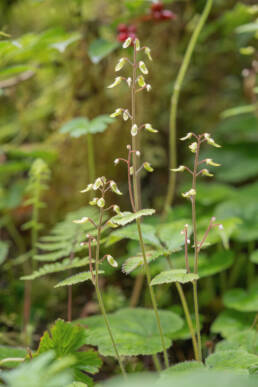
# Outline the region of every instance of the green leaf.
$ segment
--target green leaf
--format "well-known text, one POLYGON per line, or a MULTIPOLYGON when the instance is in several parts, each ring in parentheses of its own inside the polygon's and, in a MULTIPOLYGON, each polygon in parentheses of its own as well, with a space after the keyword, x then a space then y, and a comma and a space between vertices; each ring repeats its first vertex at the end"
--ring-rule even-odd
POLYGON ((10 78, 18 75, 29 70, 33 70, 33 68, 27 65, 13 65, 15 66, 11 66, 4 69, 0 70, 0 80, 10 78))
POLYGON ((178 373, 183 374, 191 372, 191 371, 203 369, 205 368, 204 364, 202 362, 194 361, 186 361, 172 366, 161 372, 161 379, 165 379, 163 378, 166 377, 175 374, 173 373, 178 373))
POLYGON ((236 195, 236 190, 232 187, 226 184, 220 183, 198 183, 197 188, 198 194, 196 197, 196 201, 200 203, 205 206, 210 206, 219 203, 224 200, 229 199, 234 196, 236 195))
MULTIPOLYGON (((111 233, 108 237, 107 241, 106 246, 109 246, 118 242, 123 239, 129 239, 138 241, 139 240, 139 236, 136 224, 131 224, 129 225, 118 229, 111 233)), ((158 247, 160 247, 160 243, 159 240, 156 235, 156 229, 154 226, 147 224, 142 223, 141 226, 142 231, 142 235, 144 243, 150 245, 158 247)))
POLYGON ((241 26, 236 29, 236 32, 240 34, 243 33, 250 33, 258 31, 258 22, 254 22, 256 23, 249 23, 241 26))
POLYGON ((100 115, 92 120, 90 123, 89 133, 93 134, 98 133, 104 132, 107 129, 108 125, 114 122, 114 119, 107 115, 100 115))
POLYGON ((81 35, 79 34, 73 34, 67 39, 66 40, 55 43, 53 43, 49 46, 57 50, 61 53, 64 53, 68 46, 77 41, 81 38, 81 35))
POLYGON ((258 310, 258 286, 256 285, 255 285, 247 291, 244 290, 239 288, 240 289, 233 289, 226 292, 223 298, 223 301, 225 305, 229 308, 234 309, 241 312, 257 312, 258 310))
POLYGON ((16 358, 25 358, 25 357, 27 354, 27 352, 25 348, 14 347, 6 346, 2 346, 1 344, 0 349, 0 363, 1 367, 13 368, 17 366, 19 363, 20 362, 9 361, 11 362, 6 362, 6 361, 2 364, 1 365, 1 361, 5 359, 16 358))
POLYGON ((90 126, 88 118, 78 117, 71 120, 62 126, 60 130, 60 133, 66 134, 70 134, 71 137, 77 138, 88 133, 89 133, 89 128, 90 126))
POLYGON ((73 382, 72 384, 68 384, 70 385, 66 387, 87 387, 87 384, 79 382, 73 382))
POLYGON ((50 331, 46 331, 40 340, 40 344, 37 353, 39 355, 50 350, 54 351, 56 359, 60 359, 71 354, 73 356, 75 361, 73 366, 75 381, 86 382, 83 373, 80 371, 84 371, 93 374, 97 373, 102 363, 97 353, 92 350, 87 351, 79 351, 81 347, 85 345, 87 336, 86 330, 82 327, 59 319, 51 326, 50 331))
MULTIPOLYGON (((151 355, 162 351, 162 346, 155 316, 153 311, 148 309, 138 308, 133 309, 127 308, 108 315, 108 317, 111 327, 120 355, 125 356, 151 355)), ((89 330, 88 333, 87 343, 98 347, 100 353, 105 356, 115 356, 112 344, 102 316, 94 316, 77 321, 81 324, 85 324, 89 330)), ((171 347, 171 341, 169 335, 178 330, 183 326, 183 321, 179 316, 171 312, 161 310, 159 313, 165 339, 165 344, 166 348, 171 347)))
POLYGON ((142 217, 143 216, 149 216, 154 214, 156 210, 152 209, 144 209, 134 213, 130 212, 122 212, 121 214, 117 215, 112 218, 111 219, 112 222, 118 225, 124 226, 125 225, 132 222, 133 221, 142 217))
POLYGON ((74 363, 73 357, 66 357, 55 361, 53 352, 48 352, 30 361, 25 362, 13 370, 8 372, 1 372, 1 380, 3 380, 8 387, 63 387, 72 382, 72 375, 69 369, 74 363))
POLYGON ((221 351, 242 349, 250 353, 258 355, 258 349, 257 332, 253 329, 247 329, 229 336, 227 340, 220 341, 216 346, 216 352, 221 351))
POLYGON ((258 264, 258 249, 253 252, 252 253, 250 257, 250 261, 256 264, 258 264))
POLYGON ((236 350, 220 351, 209 356, 206 360, 206 365, 214 369, 222 369, 235 370, 233 369, 240 370, 246 370, 250 367, 258 363, 258 356, 251 354, 244 350, 240 349, 236 350))
POLYGON ((221 116, 222 116, 223 119, 242 114, 253 113, 257 110, 256 109, 255 105, 244 105, 246 106, 241 106, 229 109, 224 111, 221 116))
POLYGON ((90 45, 88 52, 90 58, 94 64, 98 63, 116 49, 119 45, 117 42, 110 42, 106 40, 102 39, 95 39, 90 45))
POLYGON ((240 332, 246 329, 250 328, 254 320, 255 315, 253 314, 244 313, 233 310, 224 310, 216 319, 213 323, 211 327, 211 333, 220 333, 224 337, 229 337, 233 334, 240 332))
MULTIPOLYGON (((166 244, 167 248, 172 252, 175 252, 181 250, 185 243, 185 236, 180 233, 184 229, 184 225, 190 221, 185 220, 181 220, 179 221, 175 221, 171 223, 165 224, 164 224, 160 227, 158 231, 158 235, 162 242, 166 244)), ((188 230, 188 236, 190 236, 192 232, 192 229, 189 225, 188 230)))
POLYGON ((209 276, 217 274, 231 267, 234 262, 234 253, 231 251, 219 251, 212 255, 210 258, 201 259, 200 258, 198 271, 200 278, 209 277, 209 276))
POLYGON ((199 275, 192 273, 187 273, 187 271, 183 269, 178 269, 176 270, 170 270, 162 272, 152 279, 151 283, 152 287, 154 285, 161 285, 159 284, 178 282, 184 284, 190 282, 192 282, 199 279, 199 275))
POLYGON ((30 275, 24 276, 20 279, 25 280, 34 280, 37 278, 50 274, 64 271, 69 270, 80 267, 85 266, 89 264, 89 258, 83 258, 85 259, 78 258, 74 258, 71 262, 71 258, 66 258, 68 259, 64 259, 61 263, 47 264, 42 267, 38 270, 34 272, 30 275))
MULTIPOLYGON (((125 274, 130 274, 131 272, 144 265, 144 259, 142 254, 140 253, 139 252, 138 256, 128 258, 123 265, 122 270, 125 274)), ((165 250, 160 250, 156 251, 152 250, 151 251, 147 251, 146 254, 147 262, 149 263, 163 255, 164 255, 165 250)))
POLYGON ((9 244, 7 242, 1 241, 0 242, 0 264, 2 264, 6 259, 8 255, 9 248, 9 244))
MULTIPOLYGON (((55 288, 66 286, 69 286, 84 282, 88 280, 92 280, 92 275, 90 271, 86 272, 84 272, 71 276, 55 285, 55 288)), ((99 271, 99 274, 103 274, 105 272, 103 271, 99 271)), ((94 274, 96 273, 94 272, 93 272, 94 274)))

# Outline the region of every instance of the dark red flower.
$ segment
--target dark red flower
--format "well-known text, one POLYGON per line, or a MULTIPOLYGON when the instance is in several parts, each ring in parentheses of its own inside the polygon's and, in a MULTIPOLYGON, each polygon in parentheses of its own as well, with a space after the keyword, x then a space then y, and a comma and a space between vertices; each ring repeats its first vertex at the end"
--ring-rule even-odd
POLYGON ((119 24, 117 30, 120 32, 127 32, 128 30, 128 28, 126 24, 119 24))
POLYGON ((168 10, 162 10, 161 13, 161 19, 164 20, 172 20, 176 18, 176 16, 172 11, 168 10))
POLYGON ((117 37, 118 41, 123 42, 128 38, 128 33, 126 32, 120 32, 117 37))
POLYGON ((151 7, 151 11, 154 13, 155 12, 161 12, 159 11, 163 10, 163 4, 159 2, 157 3, 153 3, 151 7))

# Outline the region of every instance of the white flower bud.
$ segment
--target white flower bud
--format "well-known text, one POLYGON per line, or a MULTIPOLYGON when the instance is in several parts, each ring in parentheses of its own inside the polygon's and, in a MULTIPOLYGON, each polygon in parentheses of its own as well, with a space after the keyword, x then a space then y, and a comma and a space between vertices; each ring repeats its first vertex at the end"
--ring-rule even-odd
POLYGON ((113 192, 119 195, 122 195, 122 192, 118 189, 117 185, 114 181, 110 181, 110 187, 113 192))
POLYGON ((171 171, 176 172, 181 172, 185 171, 186 167, 185 169, 185 166, 181 166, 183 165, 179 166, 179 167, 174 169, 170 169, 171 171))
POLYGON ((126 121, 129 119, 129 111, 128 110, 124 110, 123 115, 123 120, 126 121))
POLYGON ((118 158, 114 160, 114 164, 117 165, 118 165, 120 160, 118 158))
POLYGON ((215 176, 209 172, 208 169, 203 169, 201 172, 202 175, 210 177, 215 176))
POLYGON ((111 255, 107 255, 107 260, 108 262, 111 266, 116 268, 117 266, 118 268, 118 264, 117 262, 111 255))
POLYGON ((209 158, 205 160, 206 164, 209 165, 216 167, 221 166, 221 165, 222 164, 216 163, 211 159, 209 158))
POLYGON ((92 199, 89 203, 89 204, 93 206, 97 204, 98 198, 96 197, 92 199))
POLYGON ((138 85, 141 87, 145 87, 146 84, 145 81, 144 77, 141 75, 137 78, 138 85))
POLYGON ((124 48, 128 48, 131 44, 132 42, 132 38, 130 37, 128 37, 124 43, 122 47, 124 48))
POLYGON ((144 162, 143 166, 145 170, 149 172, 153 172, 154 170, 149 162, 144 162))
POLYGON ((197 149, 197 142, 193 142, 190 146, 189 144, 189 149, 190 149, 192 153, 196 153, 197 149))
POLYGON ((185 198, 189 198, 196 195, 196 190, 194 189, 190 189, 188 192, 184 193, 182 193, 182 196, 185 198))
POLYGON ((103 197, 102 196, 99 200, 98 198, 97 205, 99 208, 103 208, 105 205, 105 201, 103 197))
POLYGON ((137 135, 138 131, 138 126, 135 124, 134 124, 131 129, 131 134, 133 137, 137 135))
POLYGON ((136 51, 140 51, 140 43, 139 39, 136 38, 134 42, 135 43, 136 51))
POLYGON ((190 239, 187 239, 187 244, 190 244, 190 239))
POLYGON ((103 182, 101 178, 97 178, 94 184, 93 185, 93 190, 95 190, 95 191, 101 187, 102 185, 103 187, 103 182))
POLYGON ((211 219, 212 222, 215 222, 216 221, 216 217, 214 215, 211 219))
POLYGON ((136 151, 136 156, 139 157, 140 157, 140 153, 141 155, 140 151, 136 151))
POLYGON ((132 78, 130 77, 128 77, 126 81, 129 87, 131 87, 132 82, 132 78))
POLYGON ((150 61, 152 61, 151 53, 151 49, 149 47, 145 47, 144 51, 150 61))
POLYGON ((130 174, 132 177, 133 173, 133 167, 130 167, 130 174))
POLYGON ((139 67, 140 71, 144 74, 148 74, 149 72, 144 62, 142 61, 139 62, 139 67))
POLYGON ((126 62, 126 58, 121 58, 118 62, 115 68, 115 70, 116 72, 121 70, 124 66, 126 62))
POLYGON ((147 92, 149 92, 153 89, 152 88, 150 84, 147 84, 146 87, 147 92))
POLYGON ((155 129, 154 129, 150 123, 146 123, 148 124, 145 124, 145 129, 150 132, 152 133, 156 133, 159 131, 155 129))
POLYGON ((215 143, 214 139, 210 137, 210 134, 209 133, 205 133, 204 136, 204 137, 208 144, 213 146, 216 147, 220 148, 221 146, 219 144, 215 143))
POLYGON ((122 114, 123 110, 122 108, 118 108, 114 111, 116 112, 114 112, 109 116, 112 118, 114 118, 122 114))
POLYGON ((88 184, 86 188, 80 191, 81 193, 85 193, 91 191, 93 188, 93 184, 88 184))
POLYGON ((113 211, 117 214, 120 214, 121 212, 120 207, 118 205, 114 205, 113 207, 113 211))
POLYGON ((82 217, 82 218, 77 220, 73 220, 73 223, 78 224, 83 224, 88 222, 89 218, 87 217, 82 217))
POLYGON ((106 88, 112 88, 117 86, 121 83, 123 78, 120 76, 118 77, 116 77, 114 82, 110 85, 106 88))
POLYGON ((128 144, 126 147, 128 150, 131 150, 131 145, 128 144))
POLYGON ((217 227, 221 230, 225 229, 224 228, 222 224, 221 224, 217 227))
POLYGON ((181 141, 184 141, 191 138, 193 134, 194 133, 189 132, 185 137, 180 138, 181 141))

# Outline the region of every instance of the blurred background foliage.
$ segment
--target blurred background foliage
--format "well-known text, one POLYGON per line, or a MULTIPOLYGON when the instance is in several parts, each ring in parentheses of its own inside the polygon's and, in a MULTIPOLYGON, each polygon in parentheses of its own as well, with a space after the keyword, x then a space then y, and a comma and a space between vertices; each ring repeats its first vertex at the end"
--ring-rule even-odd
MULTIPOLYGON (((124 193, 127 189, 126 172, 119 166, 115 168, 112 160, 122 155, 129 140, 129 133, 119 120, 107 126, 106 119, 89 126, 93 119, 113 112, 122 100, 125 106, 129 101, 128 90, 124 88, 111 92, 107 87, 114 78, 114 65, 121 56, 117 28, 120 23, 136 26, 139 39, 152 49, 153 62, 150 66, 152 92, 139 97, 138 102, 139 121, 153 122, 153 127, 160 129, 158 136, 142 136, 142 154, 155 168, 154 173, 142 176, 143 206, 153 206, 162 210, 168 179, 168 139, 170 100, 175 79, 189 40, 206 0, 168 0, 163 3, 177 16, 172 20, 160 21, 150 17, 150 0, 1 0, 0 9, 1 34, 0 39, 0 218, 2 242, 0 261, 9 261, 28 250, 30 236, 20 228, 31 216, 32 208, 26 204, 29 169, 35 159, 42 158, 48 165, 51 171, 50 189, 43 195, 48 209, 42 211, 41 221, 47 230, 64 218, 69 211, 78 209, 85 204, 85 197, 78 192, 89 182, 89 132, 95 151, 96 176, 104 175, 115 179, 124 193), (85 118, 79 132, 73 133, 63 126, 77 117, 85 118)), ((257 25, 248 33, 238 33, 237 28, 254 23, 258 15, 257 1, 215 0, 212 11, 201 35, 185 80, 179 103, 178 122, 178 137, 191 130, 199 133, 210 132, 224 148, 208 155, 223 165, 216 173, 215 182, 204 181, 200 186, 199 211, 201 216, 217 215, 221 219, 237 219, 230 229, 233 247, 240 255, 254 252, 258 234, 258 211, 257 196, 258 154, 257 149, 258 131, 257 106, 255 88, 257 73, 254 62, 256 53, 241 55, 240 48, 257 45, 257 25), (248 113, 230 109, 247 105, 252 107, 248 113), (240 224, 236 231, 235 224, 240 224)), ((1 303, 7 314, 0 317, 7 330, 15 324, 15 314, 10 313, 18 299, 21 304, 23 283, 14 280, 17 269, 9 270, 1 281, 3 292, 1 303)), ((50 288, 52 280, 39 282, 35 307, 40 317, 50 310, 54 317, 62 313, 62 304, 56 300, 65 300, 65 293, 53 291, 51 296, 46 300, 45 290, 50 288)), ((126 303, 116 278, 106 294, 108 308, 111 312, 126 303)), ((188 207, 181 206, 178 194, 172 213, 174 219, 189 217, 188 207)), ((185 146, 178 144, 179 161, 182 165, 188 158, 185 146)), ((181 175, 178 180, 178 193, 187 185, 187 179, 181 175)), ((237 282, 241 266, 231 276, 232 287, 237 282)), ((120 203, 122 209, 127 209, 129 205, 125 194, 120 203)), ((169 305, 168 296, 163 294, 161 305, 169 305)), ((84 306, 83 295, 78 295, 78 306, 84 306)), ((135 245, 131 241, 127 251, 134 251, 135 245)), ((124 279, 125 290, 130 279, 124 279)))

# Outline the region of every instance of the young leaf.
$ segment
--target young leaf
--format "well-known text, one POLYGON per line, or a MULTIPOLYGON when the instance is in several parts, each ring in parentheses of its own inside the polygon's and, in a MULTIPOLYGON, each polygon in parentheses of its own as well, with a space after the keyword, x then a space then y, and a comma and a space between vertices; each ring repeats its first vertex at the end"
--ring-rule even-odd
POLYGON ((111 217, 112 222, 118 225, 123 226, 143 216, 149 216, 154 214, 156 210, 152 209, 144 209, 134 213, 130 212, 121 212, 121 214, 117 215, 112 218, 111 217))
MULTIPOLYGON (((88 280, 92 280, 92 275, 90 271, 86 272, 84 272, 71 276, 55 285, 55 288, 74 285, 79 283, 84 282, 88 280)), ((105 272, 103 271, 99 271, 99 274, 103 274, 105 272)), ((95 273, 96 272, 92 273, 95 274, 95 273)))
POLYGON ((180 269, 176 270, 170 270, 162 272, 152 279, 151 284, 152 286, 161 284, 168 283, 178 282, 183 284, 185 283, 192 282, 199 279, 199 275, 192 273, 187 273, 187 271, 183 269, 180 269))
POLYGON ((215 369, 242 370, 240 369, 246 370, 253 365, 257 364, 258 360, 258 355, 251 354, 244 350, 238 349, 239 350, 234 350, 220 351, 213 354, 209 356, 206 360, 206 365, 211 368, 215 369))

